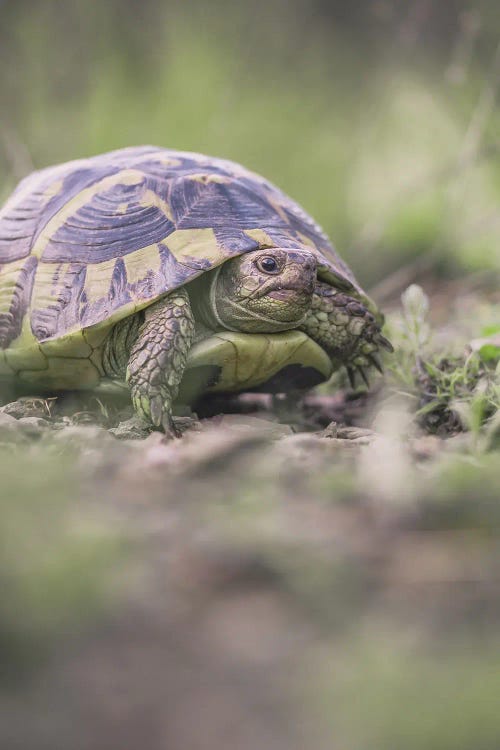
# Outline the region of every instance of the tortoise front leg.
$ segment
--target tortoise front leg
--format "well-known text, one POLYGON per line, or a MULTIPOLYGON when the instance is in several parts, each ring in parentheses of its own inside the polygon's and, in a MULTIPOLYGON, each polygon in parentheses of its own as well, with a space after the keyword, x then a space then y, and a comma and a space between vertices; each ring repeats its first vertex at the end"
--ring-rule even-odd
POLYGON ((380 327, 373 314, 359 301, 323 282, 317 281, 315 286, 310 309, 299 329, 304 331, 326 351, 334 361, 345 364, 352 386, 357 371, 368 386, 367 376, 364 368, 372 366, 382 372, 377 354, 381 348, 391 352, 393 348, 389 341, 382 335, 380 327))
POLYGON ((131 348, 126 374, 126 380, 130 387, 133 405, 137 413, 155 427, 162 429, 169 435, 177 435, 172 418, 172 404, 176 397, 194 335, 195 324, 187 292, 179 288, 145 310, 145 319, 139 330, 137 338, 131 348))

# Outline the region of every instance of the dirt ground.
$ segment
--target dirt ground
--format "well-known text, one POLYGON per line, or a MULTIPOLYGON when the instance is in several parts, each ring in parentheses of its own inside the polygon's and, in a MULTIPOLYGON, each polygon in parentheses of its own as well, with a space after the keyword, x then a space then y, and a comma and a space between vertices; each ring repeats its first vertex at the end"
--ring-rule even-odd
MULTIPOLYGON (((415 363, 407 370, 411 349, 402 339, 412 329, 396 298, 388 320, 400 353, 384 378, 376 377, 371 390, 349 391, 342 380, 307 396, 301 404, 256 394, 203 404, 180 440, 167 442, 160 433, 139 436, 116 428, 130 413, 127 407, 75 394, 52 400, 32 397, 6 403, 0 410, 0 458, 3 475, 1 553, 5 593, 0 604, 0 746, 40 750, 118 748, 278 750, 292 749, 495 748, 500 731, 496 700, 499 688, 499 506, 498 420, 490 390, 476 427, 442 388, 460 364, 447 365, 446 382, 427 367, 425 385, 415 363)), ((466 294, 457 286, 448 296, 448 315, 441 291, 431 297, 429 322, 438 343, 460 328, 459 351, 470 345, 469 328, 450 311, 450 298, 466 294)), ((494 366, 480 364, 469 379, 458 378, 459 401, 475 414, 478 382, 496 388, 494 366)), ((466 292, 477 317, 496 314, 496 298, 468 286, 466 292)), ((425 346, 419 354, 424 362, 433 362, 425 346)))

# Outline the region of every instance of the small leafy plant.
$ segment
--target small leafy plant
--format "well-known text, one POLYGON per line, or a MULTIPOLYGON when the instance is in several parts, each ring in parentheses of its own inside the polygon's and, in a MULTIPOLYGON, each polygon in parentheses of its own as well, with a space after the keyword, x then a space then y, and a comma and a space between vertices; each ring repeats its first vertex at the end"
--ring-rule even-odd
POLYGON ((475 448, 482 450, 488 449, 495 441, 500 425, 500 327, 492 326, 481 329, 479 338, 469 342, 464 340, 459 354, 449 345, 440 344, 428 320, 430 307, 428 297, 420 286, 412 285, 402 295, 402 314, 392 335, 396 345, 396 364, 391 367, 396 389, 414 400, 417 419, 421 427, 428 432, 446 436, 465 430, 471 431, 475 448))

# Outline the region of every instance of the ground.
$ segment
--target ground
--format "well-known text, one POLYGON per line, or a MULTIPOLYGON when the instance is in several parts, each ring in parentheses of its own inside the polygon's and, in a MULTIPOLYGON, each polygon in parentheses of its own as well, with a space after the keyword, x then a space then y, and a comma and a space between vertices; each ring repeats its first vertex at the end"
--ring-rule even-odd
POLYGON ((159 432, 137 440, 112 430, 129 413, 92 396, 47 400, 35 397, 5 404, 0 411, 3 525, 0 532, 3 587, 0 615, 1 694, 0 745, 28 748, 253 748, 416 748, 495 748, 500 729, 496 700, 500 686, 499 599, 499 390, 498 292, 486 282, 436 286, 427 281, 430 298, 416 285, 386 300, 389 331, 397 350, 369 391, 348 392, 343 376, 294 406, 257 394, 205 405, 179 441, 166 441, 159 432))

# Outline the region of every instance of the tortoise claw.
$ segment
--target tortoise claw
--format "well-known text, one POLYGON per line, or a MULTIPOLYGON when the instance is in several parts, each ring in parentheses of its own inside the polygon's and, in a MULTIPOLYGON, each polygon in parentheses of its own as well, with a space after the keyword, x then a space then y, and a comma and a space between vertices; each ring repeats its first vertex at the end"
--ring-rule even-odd
POLYGON ((351 388, 354 389, 356 384, 355 373, 355 369, 351 367, 347 366, 346 369, 351 388))
POLYGON ((367 375, 363 367, 359 366, 358 365, 357 370, 357 371, 361 376, 366 386, 369 387, 369 380, 367 375))
POLYGON ((386 338, 380 333, 378 333, 378 334, 374 339, 375 342, 380 346, 390 353, 394 352, 394 348, 389 340, 386 338))
POLYGON ((164 432, 166 440, 170 440, 182 437, 182 433, 175 424, 173 419, 170 414, 165 414, 162 419, 161 424, 162 431, 164 432))
POLYGON ((373 353, 371 353, 366 355, 372 366, 381 374, 383 374, 383 368, 381 363, 377 356, 373 353))

